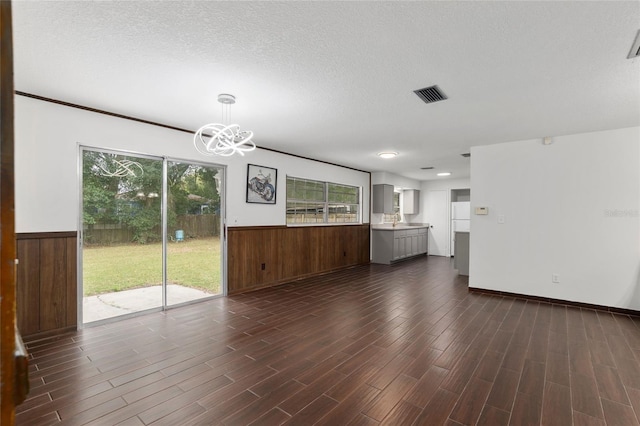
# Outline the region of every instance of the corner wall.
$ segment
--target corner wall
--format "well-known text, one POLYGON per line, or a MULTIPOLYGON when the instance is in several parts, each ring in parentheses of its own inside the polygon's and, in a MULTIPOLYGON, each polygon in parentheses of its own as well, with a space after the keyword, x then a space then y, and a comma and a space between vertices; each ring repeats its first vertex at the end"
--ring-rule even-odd
POLYGON ((640 310, 640 126, 608 131, 553 137, 553 144, 544 146, 539 139, 472 148, 471 164, 472 206, 469 287, 479 288, 625 309, 640 310), (473 207, 488 206, 488 216, 473 215, 473 207), (560 282, 552 283, 552 274, 557 274, 560 282), (504 215, 504 224, 498 224, 498 215, 504 215))

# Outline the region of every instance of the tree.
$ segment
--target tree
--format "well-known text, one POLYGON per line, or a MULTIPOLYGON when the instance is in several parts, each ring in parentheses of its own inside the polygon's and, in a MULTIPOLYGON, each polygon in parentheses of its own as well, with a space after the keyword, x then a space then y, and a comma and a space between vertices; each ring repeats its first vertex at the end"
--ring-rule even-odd
MULTIPOLYGON (((161 241, 162 223, 163 161, 156 159, 149 159, 102 152, 85 150, 83 154, 83 220, 90 228, 97 223, 106 224, 125 225, 133 231, 133 240, 142 243, 161 241)), ((203 205, 209 206, 209 213, 219 212, 220 199, 216 183, 218 169, 177 162, 169 162, 167 167, 168 211, 167 221, 170 227, 175 226, 177 214, 201 214, 203 205)))
POLYGON ((104 168, 108 169, 112 166, 114 157, 107 154, 93 151, 84 151, 83 158, 83 219, 85 224, 91 225, 101 222, 113 222, 115 219, 116 203, 113 194, 117 192, 119 181, 112 179, 99 172, 104 168))

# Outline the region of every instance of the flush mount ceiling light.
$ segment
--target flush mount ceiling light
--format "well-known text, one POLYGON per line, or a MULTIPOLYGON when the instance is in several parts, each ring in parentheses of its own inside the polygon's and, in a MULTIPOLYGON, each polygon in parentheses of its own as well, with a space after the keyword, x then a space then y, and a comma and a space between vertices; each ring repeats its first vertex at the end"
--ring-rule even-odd
POLYGON ((440 172, 442 173, 437 173, 437 176, 449 176, 452 174, 449 172, 440 172))
POLYGON ((237 153, 243 156, 245 152, 249 152, 255 150, 255 143, 251 141, 254 132, 248 131, 240 131, 239 125, 235 124, 229 124, 230 106, 235 103, 235 96, 227 94, 219 94, 218 100, 222 105, 222 114, 223 124, 213 123, 202 126, 194 135, 194 145, 197 151, 204 155, 211 156, 230 156, 237 153))
POLYGON ((377 155, 382 158, 384 159, 388 159, 396 157, 398 154, 398 152, 388 151, 384 152, 379 152, 377 155))

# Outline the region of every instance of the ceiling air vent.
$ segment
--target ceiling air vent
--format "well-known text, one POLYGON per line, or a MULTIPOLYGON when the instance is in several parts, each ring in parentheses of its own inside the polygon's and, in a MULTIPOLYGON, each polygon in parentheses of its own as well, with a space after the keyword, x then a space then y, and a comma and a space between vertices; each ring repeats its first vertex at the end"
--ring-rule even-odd
POLYGON ((631 50, 627 58, 631 59, 632 58, 640 57, 640 30, 636 33, 636 37, 631 50))
POLYGON ((471 155, 471 153, 465 153, 461 154, 462 157, 469 158, 471 155))
POLYGON ((433 86, 413 91, 415 94, 426 103, 431 103, 447 99, 447 96, 442 93, 438 86, 435 85, 433 86))
POLYGON ((435 168, 433 166, 429 166, 427 167, 421 167, 421 170, 431 170, 435 168))

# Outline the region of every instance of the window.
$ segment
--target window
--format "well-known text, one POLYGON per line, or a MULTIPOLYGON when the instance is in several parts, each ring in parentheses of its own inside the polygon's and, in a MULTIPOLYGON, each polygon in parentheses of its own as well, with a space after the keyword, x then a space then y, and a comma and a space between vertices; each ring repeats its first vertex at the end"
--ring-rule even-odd
POLYGON ((287 176, 287 224, 311 224, 334 223, 360 223, 360 187, 318 181, 287 176))
POLYGON ((394 213, 392 214, 385 214, 383 220, 386 224, 386 222, 401 222, 402 220, 402 215, 400 215, 400 193, 398 192, 394 192, 393 203, 394 213))

